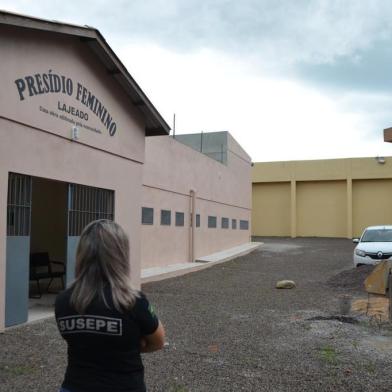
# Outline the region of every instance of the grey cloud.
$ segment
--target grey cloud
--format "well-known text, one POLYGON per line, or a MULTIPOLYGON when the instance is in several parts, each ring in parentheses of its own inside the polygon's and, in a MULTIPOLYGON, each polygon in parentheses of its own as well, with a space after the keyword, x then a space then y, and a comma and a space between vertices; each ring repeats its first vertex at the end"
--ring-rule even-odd
MULTIPOLYGON (((343 94, 335 93, 335 100, 340 109, 345 113, 360 114, 362 115, 361 123, 359 124, 362 129, 361 140, 370 142, 378 140, 382 140, 382 129, 392 126, 392 118, 391 114, 392 102, 392 97, 390 94, 384 93, 364 91, 358 92, 344 92, 343 94)), ((343 128, 341 132, 345 132, 343 128)))
POLYGON ((250 58, 272 72, 296 76, 314 83, 339 88, 390 89, 392 82, 388 76, 388 68, 392 61, 392 55, 388 47, 392 34, 392 3, 387 0, 241 0, 159 0, 71 1, 65 2, 44 0, 39 2, 13 1, 13 5, 28 13, 38 16, 96 26, 111 43, 138 41, 152 42, 180 52, 187 52, 205 48, 217 50, 242 58, 250 58))
POLYGON ((62 2, 45 0, 40 2, 21 2, 21 7, 39 16, 49 16, 61 20, 71 20, 79 23, 92 25, 111 35, 120 35, 127 39, 146 39, 179 50, 191 50, 207 47, 240 54, 257 53, 261 58, 275 63, 280 62, 291 64, 299 62, 312 63, 325 63, 332 62, 339 56, 351 55, 358 50, 366 48, 379 39, 391 36, 391 25, 389 21, 392 9, 392 2, 377 0, 312 0, 241 0, 135 0, 131 1, 119 0, 110 2, 101 0, 78 2, 74 1, 62 2))
POLYGON ((327 88, 350 90, 351 89, 369 91, 376 91, 388 93, 392 91, 392 47, 390 42, 385 40, 381 40, 365 50, 358 51, 354 57, 345 56, 335 60, 333 63, 319 64, 302 64, 296 68, 296 72, 297 76, 310 82, 321 84, 327 88))
POLYGON ((318 64, 331 63, 343 56, 354 56, 357 51, 369 48, 374 42, 391 37, 392 27, 389 20, 392 10, 392 3, 386 1, 368 0, 347 0, 343 2, 339 0, 295 0, 213 0, 182 0, 146 0, 142 2, 119 2, 112 18, 105 19, 113 32, 150 40, 180 51, 197 49, 207 47, 243 56, 251 55, 272 66, 289 66, 295 64, 318 64))

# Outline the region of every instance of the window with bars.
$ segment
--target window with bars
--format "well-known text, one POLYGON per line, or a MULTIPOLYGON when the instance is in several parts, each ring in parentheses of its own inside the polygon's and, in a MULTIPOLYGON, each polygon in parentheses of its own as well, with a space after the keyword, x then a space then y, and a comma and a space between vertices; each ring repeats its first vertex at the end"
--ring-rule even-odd
POLYGON ((232 219, 232 229, 237 229, 237 220, 236 219, 232 219))
POLYGON ((216 228, 217 226, 217 217, 215 216, 208 216, 208 228, 216 228))
POLYGON ((249 226, 249 222, 246 220, 240 220, 240 230, 248 230, 249 226))
POLYGON ((153 225, 153 221, 154 209, 152 208, 146 207, 142 207, 142 224, 147 225, 153 225))
POLYGON ((222 217, 221 222, 221 228, 226 229, 230 228, 229 227, 229 218, 222 217))
POLYGON ((170 226, 171 224, 171 210, 161 210, 161 225, 166 225, 170 226))
POLYGON ((114 191, 87 186, 74 184, 69 184, 69 236, 80 236, 81 233, 84 227, 91 222, 98 219, 103 219, 114 220, 114 191))
POLYGON ((31 216, 31 199, 32 189, 31 191, 32 181, 30 176, 21 175, 13 173, 10 173, 8 183, 7 212, 7 236, 27 236, 30 234, 31 216))
POLYGON ((176 212, 175 215, 175 225, 178 226, 184 226, 184 213, 182 212, 176 212))

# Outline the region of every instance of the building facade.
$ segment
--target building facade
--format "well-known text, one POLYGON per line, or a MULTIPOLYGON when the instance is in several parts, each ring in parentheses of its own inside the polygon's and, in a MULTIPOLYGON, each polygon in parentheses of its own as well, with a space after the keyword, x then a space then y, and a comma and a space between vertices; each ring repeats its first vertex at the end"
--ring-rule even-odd
POLYGON ((169 132, 168 126, 137 85, 97 30, 91 28, 74 26, 1 12, 0 17, 0 71, 2 86, 0 90, 0 330, 7 326, 23 323, 27 320, 29 291, 29 255, 36 252, 48 252, 50 257, 65 263, 67 283, 73 280, 75 249, 81 231, 88 222, 98 218, 114 219, 124 227, 131 240, 131 256, 134 284, 140 283, 140 210, 142 191, 142 168, 144 161, 146 135, 163 135, 169 132))
POLYGON ((392 224, 392 205, 390 201, 392 192, 392 157, 377 157, 375 158, 358 158, 300 161, 255 163, 252 173, 252 232, 253 236, 332 237, 351 238, 359 236, 365 227, 372 225, 392 224))
POLYGON ((199 257, 242 244, 250 242, 251 194, 251 159, 227 131, 215 133, 179 135, 174 138, 165 136, 146 139, 146 158, 143 173, 142 208, 142 237, 141 250, 142 268, 148 268, 195 261, 199 257))
POLYGON ((82 229, 91 221, 102 218, 115 220, 124 228, 130 238, 132 279, 135 286, 140 286, 141 269, 193 261, 201 256, 249 242, 251 206, 251 162, 249 157, 228 132, 205 134, 200 151, 194 145, 194 135, 185 135, 177 140, 169 136, 169 127, 96 29, 38 19, 0 11, 0 76, 2 84, 0 91, 0 329, 27 322, 32 282, 32 261, 37 254, 45 254, 64 265, 66 285, 74 279, 75 251, 82 229))

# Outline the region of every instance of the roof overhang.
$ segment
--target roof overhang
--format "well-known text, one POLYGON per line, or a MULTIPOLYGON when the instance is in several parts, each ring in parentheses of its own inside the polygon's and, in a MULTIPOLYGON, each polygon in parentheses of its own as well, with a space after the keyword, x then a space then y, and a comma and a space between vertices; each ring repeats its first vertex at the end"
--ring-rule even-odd
POLYGON ((150 101, 111 48, 98 30, 92 27, 86 26, 80 26, 56 21, 52 21, 8 12, 0 10, 0 25, 7 25, 22 28, 50 32, 67 35, 77 38, 89 47, 93 53, 97 56, 108 72, 122 87, 132 103, 142 114, 145 121, 145 136, 168 135, 170 132, 170 127, 150 101))

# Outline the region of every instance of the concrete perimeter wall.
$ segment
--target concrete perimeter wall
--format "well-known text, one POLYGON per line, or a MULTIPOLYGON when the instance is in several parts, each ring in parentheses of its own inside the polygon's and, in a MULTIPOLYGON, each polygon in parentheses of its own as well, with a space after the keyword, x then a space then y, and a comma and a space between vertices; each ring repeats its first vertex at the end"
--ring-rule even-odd
POLYGON ((154 220, 152 225, 142 225, 142 235, 141 250, 142 268, 161 266, 192 261, 192 259, 248 242, 250 237, 251 199, 251 159, 228 133, 227 142, 227 165, 218 162, 170 137, 163 136, 146 139, 146 154, 143 175, 142 206, 154 209, 154 220), (191 250, 192 237, 191 216, 192 190, 195 191, 195 213, 200 214, 200 227, 194 227, 194 252, 192 257, 191 250), (161 210, 171 210, 171 225, 161 225, 161 210), (184 226, 175 226, 175 212, 184 212, 184 226), (217 228, 208 228, 208 216, 215 216, 217 220, 217 228), (240 230, 240 220, 249 221, 249 229, 240 230), (222 218, 229 218, 229 228, 222 228, 222 218), (232 229, 232 218, 237 220, 237 229, 232 229))
POLYGON ((252 172, 252 234, 256 236, 305 236, 353 238, 359 236, 365 227, 372 225, 392 224, 392 157, 386 157, 380 160, 373 158, 355 158, 323 160, 255 163, 252 172))

